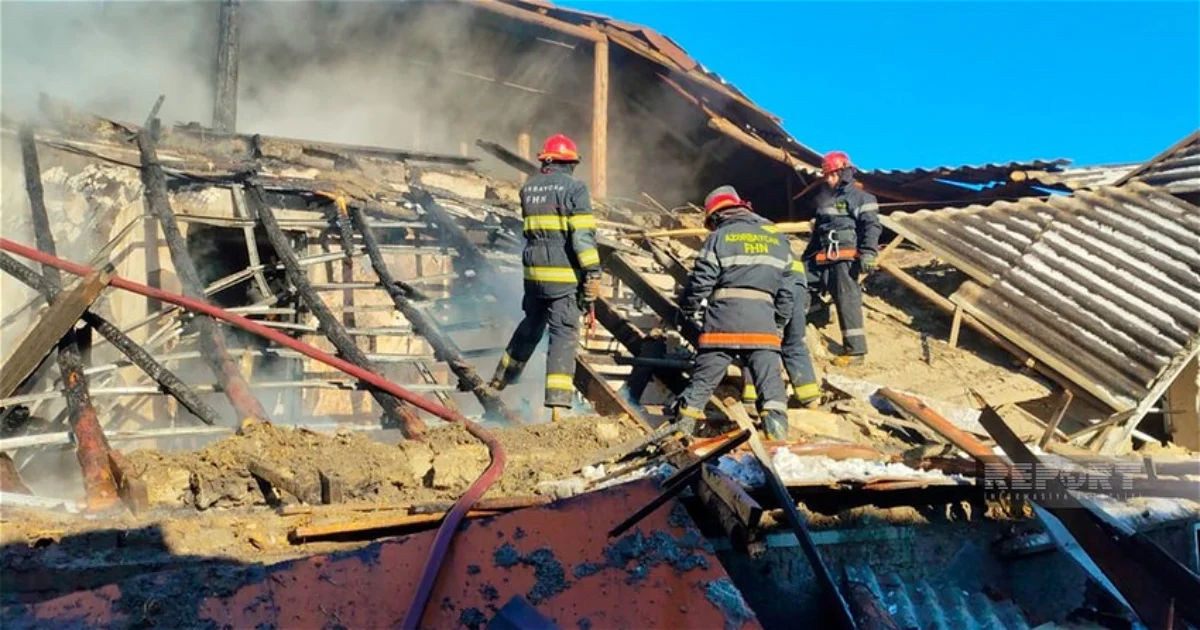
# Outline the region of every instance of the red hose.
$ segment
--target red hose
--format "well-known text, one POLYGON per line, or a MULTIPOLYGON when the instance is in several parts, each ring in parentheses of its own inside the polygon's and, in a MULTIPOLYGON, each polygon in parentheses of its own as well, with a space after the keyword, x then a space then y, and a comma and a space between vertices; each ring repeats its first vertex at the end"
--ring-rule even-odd
MULTIPOLYGON (((357 378, 444 420, 461 423, 472 435, 487 445, 491 460, 484 472, 473 482, 455 503, 439 527, 420 581, 401 627, 407 630, 415 630, 433 589, 446 552, 453 536, 466 513, 501 475, 506 461, 504 451, 495 436, 460 414, 405 389, 371 372, 242 316, 224 310, 202 301, 151 287, 114 275, 109 285, 213 317, 273 341, 357 378)), ((92 272, 93 268, 68 261, 0 237, 0 249, 78 276, 92 272)))

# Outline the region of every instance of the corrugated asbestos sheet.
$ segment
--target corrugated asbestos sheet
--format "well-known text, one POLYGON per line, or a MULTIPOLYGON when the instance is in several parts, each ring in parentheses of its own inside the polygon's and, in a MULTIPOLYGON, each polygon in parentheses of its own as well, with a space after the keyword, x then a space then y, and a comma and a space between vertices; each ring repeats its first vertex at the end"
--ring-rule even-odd
POLYGON ((1020 171, 1013 174, 1014 178, 1033 180, 1046 185, 1061 185, 1073 190, 1113 185, 1120 181, 1141 165, 1136 164, 1110 165, 1068 168, 1057 171, 1020 171))
POLYGON ((857 177, 870 190, 882 198, 910 202, 957 202, 973 203, 998 199, 1011 199, 1033 196, 1045 196, 1046 192, 1035 187, 1059 187, 1057 183, 1048 183, 1024 176, 1029 172, 1043 173, 1050 176, 1057 174, 1070 161, 1063 159, 993 164, 937 167, 932 169, 894 170, 873 170, 861 172, 857 177))
POLYGON ((1193 193, 1200 192, 1200 131, 1196 131, 1182 141, 1134 172, 1132 178, 1175 194, 1193 193))
POLYGON ((968 283, 952 298, 987 325, 1119 412, 1132 409, 1162 380, 1172 380, 1180 364, 1200 343, 1200 209, 1158 188, 1133 181, 1121 187, 1105 187, 1042 200, 1031 199, 955 209, 892 214, 883 219, 886 226, 965 272, 978 284, 968 283))

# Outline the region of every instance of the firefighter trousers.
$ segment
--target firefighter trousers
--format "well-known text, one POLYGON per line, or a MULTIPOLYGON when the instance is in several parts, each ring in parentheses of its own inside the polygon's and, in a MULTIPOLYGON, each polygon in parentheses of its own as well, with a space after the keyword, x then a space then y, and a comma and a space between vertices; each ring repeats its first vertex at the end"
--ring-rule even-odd
POLYGON ((680 396, 678 404, 679 419, 702 419, 705 406, 715 390, 724 378, 730 365, 735 359, 740 360, 753 383, 758 396, 756 402, 767 435, 772 439, 786 439, 787 429, 787 409, 785 388, 780 369, 780 356, 778 351, 767 350, 701 349, 695 359, 690 382, 680 396))
POLYGON ((857 280, 859 265, 857 261, 845 260, 822 265, 818 267, 823 286, 828 290, 836 306, 845 355, 867 355, 867 341, 864 328, 862 292, 857 280))
POLYGON ((782 354, 783 364, 793 388, 795 397, 803 403, 820 397, 821 393, 817 381, 810 351, 807 346, 806 330, 807 316, 810 300, 809 292, 805 289, 797 293, 792 317, 784 330, 782 344, 782 354))
POLYGON ((494 379, 505 385, 516 381, 548 328, 550 337, 547 359, 544 403, 545 407, 571 407, 574 388, 573 379, 579 334, 581 310, 575 294, 554 298, 541 298, 526 294, 522 304, 525 315, 515 331, 497 367, 494 379))

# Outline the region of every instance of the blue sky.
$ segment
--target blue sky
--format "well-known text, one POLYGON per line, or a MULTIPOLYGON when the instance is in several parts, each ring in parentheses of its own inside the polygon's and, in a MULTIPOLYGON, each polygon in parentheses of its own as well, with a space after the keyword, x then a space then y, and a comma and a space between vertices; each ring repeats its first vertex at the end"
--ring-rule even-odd
POLYGON ((843 148, 863 168, 906 168, 1065 157, 1083 165, 1146 160, 1200 126, 1200 2, 747 2, 686 0, 600 1, 558 0, 561 5, 602 13, 651 27, 671 37, 700 62, 779 117, 795 139, 819 151, 843 148))

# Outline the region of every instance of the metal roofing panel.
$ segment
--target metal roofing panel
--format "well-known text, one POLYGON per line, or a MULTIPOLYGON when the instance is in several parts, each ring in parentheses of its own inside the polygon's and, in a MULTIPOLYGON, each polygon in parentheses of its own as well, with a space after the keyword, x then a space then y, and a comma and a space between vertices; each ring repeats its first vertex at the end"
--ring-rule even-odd
POLYGON ((1200 345, 1200 209, 1158 188, 1135 182, 1043 200, 1025 200, 948 210, 895 213, 883 219, 887 226, 966 272, 980 287, 964 286, 954 300, 1016 344, 1050 365, 1067 366, 1058 371, 1118 411, 1134 408, 1164 378, 1174 378, 1169 369, 1200 345))

